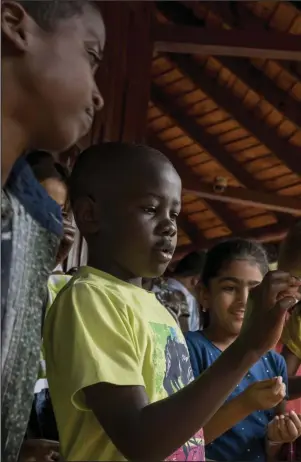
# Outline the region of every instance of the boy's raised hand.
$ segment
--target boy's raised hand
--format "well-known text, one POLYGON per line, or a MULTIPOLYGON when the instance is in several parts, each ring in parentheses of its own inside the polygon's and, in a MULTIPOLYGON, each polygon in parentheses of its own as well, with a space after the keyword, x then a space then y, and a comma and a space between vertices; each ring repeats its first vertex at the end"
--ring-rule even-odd
POLYGON ((300 417, 293 410, 289 414, 276 416, 268 425, 267 434, 268 441, 274 443, 287 443, 294 442, 301 434, 301 421, 300 417))
POLYGON ((243 348, 247 348, 261 356, 276 345, 281 336, 287 312, 294 306, 301 297, 299 289, 301 285, 301 281, 288 273, 281 271, 270 271, 264 278, 261 284, 251 292, 249 305, 239 339, 243 348))
POLYGON ((252 384, 243 392, 241 396, 245 406, 251 413, 257 410, 265 410, 273 408, 279 404, 285 398, 286 392, 286 386, 283 382, 282 376, 271 379, 256 382, 252 384))

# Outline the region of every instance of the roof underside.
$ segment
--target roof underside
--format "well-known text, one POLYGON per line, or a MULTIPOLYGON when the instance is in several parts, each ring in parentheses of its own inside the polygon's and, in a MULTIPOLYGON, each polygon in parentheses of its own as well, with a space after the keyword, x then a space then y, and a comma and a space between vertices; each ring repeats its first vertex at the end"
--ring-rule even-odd
MULTIPOLYGON (((233 235, 252 237, 267 241, 278 241, 295 217, 301 214, 301 105, 301 63, 260 58, 240 58, 224 56, 187 55, 154 51, 152 65, 152 85, 148 112, 147 139, 150 144, 166 153, 174 163, 183 180, 183 210, 180 218, 179 247, 183 250, 193 246, 204 248, 222 238, 233 235), (220 184, 226 187, 225 191, 215 197, 215 192, 220 184), (239 191, 244 202, 235 196, 239 191)), ((246 28, 272 30, 301 36, 301 13, 296 2, 261 1, 257 2, 201 2, 156 2, 156 18, 158 22, 203 28, 241 29, 246 28)))

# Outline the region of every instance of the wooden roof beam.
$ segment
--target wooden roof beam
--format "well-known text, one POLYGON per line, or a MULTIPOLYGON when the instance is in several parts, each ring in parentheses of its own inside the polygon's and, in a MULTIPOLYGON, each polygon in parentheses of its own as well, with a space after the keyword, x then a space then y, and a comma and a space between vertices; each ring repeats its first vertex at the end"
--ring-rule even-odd
POLYGON ((155 50, 163 52, 193 54, 218 55, 270 59, 290 60, 301 61, 301 43, 294 35, 280 32, 268 31, 261 29, 253 30, 251 35, 249 30, 202 29, 198 27, 175 25, 163 25, 159 23, 154 26, 154 31, 155 50))
MULTIPOLYGON (((218 56, 217 59, 235 75, 259 95, 262 96, 271 104, 299 127, 301 127, 301 117, 300 104, 288 93, 279 87, 260 70, 252 64, 248 59, 244 58, 239 59, 223 56, 218 56)), ((202 16, 199 11, 200 5, 198 2, 179 1, 177 5, 177 9, 171 8, 166 3, 160 4, 161 12, 167 20, 173 23, 187 25, 192 25, 204 28, 205 25, 203 15, 204 5, 220 17, 222 12, 226 18, 226 22, 233 26, 237 19, 230 10, 231 2, 219 2, 211 1, 201 5, 202 11, 202 16)), ((241 2, 235 2, 235 12, 238 8, 239 13, 238 20, 243 20, 244 28, 248 27, 246 20, 251 20, 251 24, 255 24, 255 28, 262 27, 261 21, 248 10, 242 7, 241 2), (241 10, 244 14, 241 19, 241 10)), ((289 72, 292 73, 291 62, 282 61, 280 65, 289 67, 289 72)), ((293 62, 296 66, 299 63, 293 62)))
POLYGON ((223 66, 227 68, 243 82, 255 92, 265 99, 286 117, 296 124, 301 129, 301 113, 300 104, 289 94, 279 87, 261 71, 254 66, 246 59, 239 59, 239 60, 228 57, 218 56, 217 59, 223 66))
POLYGON ((241 102, 233 94, 222 87, 213 79, 208 76, 204 70, 200 69, 198 65, 190 58, 186 56, 176 54, 168 58, 189 78, 193 81, 196 86, 200 88, 221 107, 231 115, 246 129, 253 135, 284 163, 292 172, 301 175, 301 155, 299 147, 291 145, 285 140, 279 137, 276 130, 257 120, 248 113, 241 102))
POLYGON ((215 190, 214 186, 207 183, 203 183, 196 188, 184 183, 183 187, 183 191, 189 194, 192 194, 198 197, 209 200, 214 200, 241 205, 241 206, 248 207, 262 208, 266 210, 285 213, 297 216, 301 216, 301 200, 294 197, 281 196, 276 194, 262 192, 254 190, 250 190, 243 188, 232 187, 228 186, 223 193, 215 190))
MULTIPOLYGON (((161 140, 153 134, 149 134, 148 139, 148 143, 153 147, 164 153, 166 156, 172 163, 182 179, 182 183, 188 186, 195 185, 199 185, 200 181, 197 175, 195 175, 185 163, 185 162, 178 157, 176 153, 167 148, 161 140)), ((210 201, 204 201, 206 206, 211 209, 214 214, 218 216, 221 221, 228 227, 231 232, 238 232, 244 230, 245 228, 243 221, 231 210, 224 207, 223 203, 214 202, 210 201)), ((184 232, 186 230, 183 228, 184 232)), ((186 234, 190 237, 188 233, 186 234)))
POLYGON ((178 218, 177 222, 178 228, 179 228, 188 236, 194 246, 198 247, 205 248, 209 245, 209 242, 199 229, 196 224, 192 223, 187 216, 182 211, 178 218))
POLYGON ((288 231, 288 227, 278 224, 271 225, 260 228, 249 229, 248 231, 233 235, 229 237, 222 237, 209 240, 209 247, 198 247, 192 244, 186 244, 188 245, 178 247, 176 251, 177 253, 186 254, 195 250, 205 250, 229 238, 238 238, 249 239, 257 241, 262 243, 277 242, 282 241, 285 237, 288 231))
MULTIPOLYGON (((245 188, 233 187, 227 186, 224 191, 218 191, 213 185, 202 181, 187 165, 184 160, 170 150, 154 136, 149 136, 148 141, 150 145, 164 153, 172 163, 182 179, 183 191, 206 200, 238 204, 244 206, 253 207, 290 214, 292 215, 301 216, 301 200, 294 197, 281 196, 276 194, 263 192, 256 190, 250 190, 245 188)), ((229 209, 225 212, 229 215, 229 209)))
POLYGON ((234 159, 216 139, 213 135, 209 134, 203 127, 195 122, 194 118, 188 116, 184 113, 182 108, 178 107, 171 98, 167 97, 157 85, 152 84, 151 91, 151 101, 166 114, 174 120, 175 124, 179 125, 188 135, 207 151, 210 156, 214 159, 243 185, 250 189, 259 190, 262 188, 261 183, 257 180, 234 159))

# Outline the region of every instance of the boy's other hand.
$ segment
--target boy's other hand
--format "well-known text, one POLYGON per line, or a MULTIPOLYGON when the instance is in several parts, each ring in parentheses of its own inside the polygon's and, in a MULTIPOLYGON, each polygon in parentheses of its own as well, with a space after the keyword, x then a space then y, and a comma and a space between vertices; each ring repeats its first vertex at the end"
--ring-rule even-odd
POLYGON ((19 462, 61 462, 62 460, 59 454, 59 443, 55 441, 46 440, 40 439, 29 439, 25 440, 20 451, 19 462))
POLYGON ((265 410, 273 408, 279 404, 285 398, 286 392, 286 386, 283 382, 282 376, 275 378, 256 382, 250 385, 242 394, 242 399, 245 406, 251 413, 257 410, 265 410))
POLYGON ((301 434, 301 421, 300 417, 293 410, 289 414, 276 416, 268 425, 267 436, 269 441, 273 443, 290 443, 295 441, 301 434))
POLYGON ((298 289, 301 285, 301 281, 288 273, 280 271, 271 271, 265 276, 261 284, 252 290, 248 304, 248 308, 238 341, 244 349, 255 352, 260 357, 266 352, 274 347, 278 342, 281 336, 287 312, 298 302, 297 295, 298 294, 299 299, 301 295, 298 289), (293 291, 294 296, 290 295, 293 291))

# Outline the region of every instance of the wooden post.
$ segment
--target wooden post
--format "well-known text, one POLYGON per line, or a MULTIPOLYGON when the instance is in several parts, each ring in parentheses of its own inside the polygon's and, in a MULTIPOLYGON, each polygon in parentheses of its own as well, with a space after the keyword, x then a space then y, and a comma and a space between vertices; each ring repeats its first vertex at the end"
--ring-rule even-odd
MULTIPOLYGON (((91 132, 78 144, 82 148, 86 148, 90 145, 108 141, 142 142, 146 139, 147 119, 147 112, 149 99, 151 79, 151 69, 153 49, 152 31, 153 17, 153 2, 118 1, 112 2, 102 1, 97 3, 102 13, 106 27, 106 42, 104 60, 99 69, 96 79, 98 85, 104 99, 104 108, 95 118, 91 132)), ((74 246, 68 260, 68 269, 73 266, 79 266, 87 263, 87 248, 83 239, 78 232, 74 246)))
POLYGON ((153 2, 144 2, 119 1, 115 2, 100 2, 100 7, 104 17, 107 31, 107 40, 104 59, 104 72, 99 72, 98 84, 104 98, 105 103, 104 110, 96 118, 93 133, 93 142, 111 141, 141 142, 145 139, 146 133, 147 112, 150 90, 152 57, 153 49, 152 31, 153 17, 153 2))

